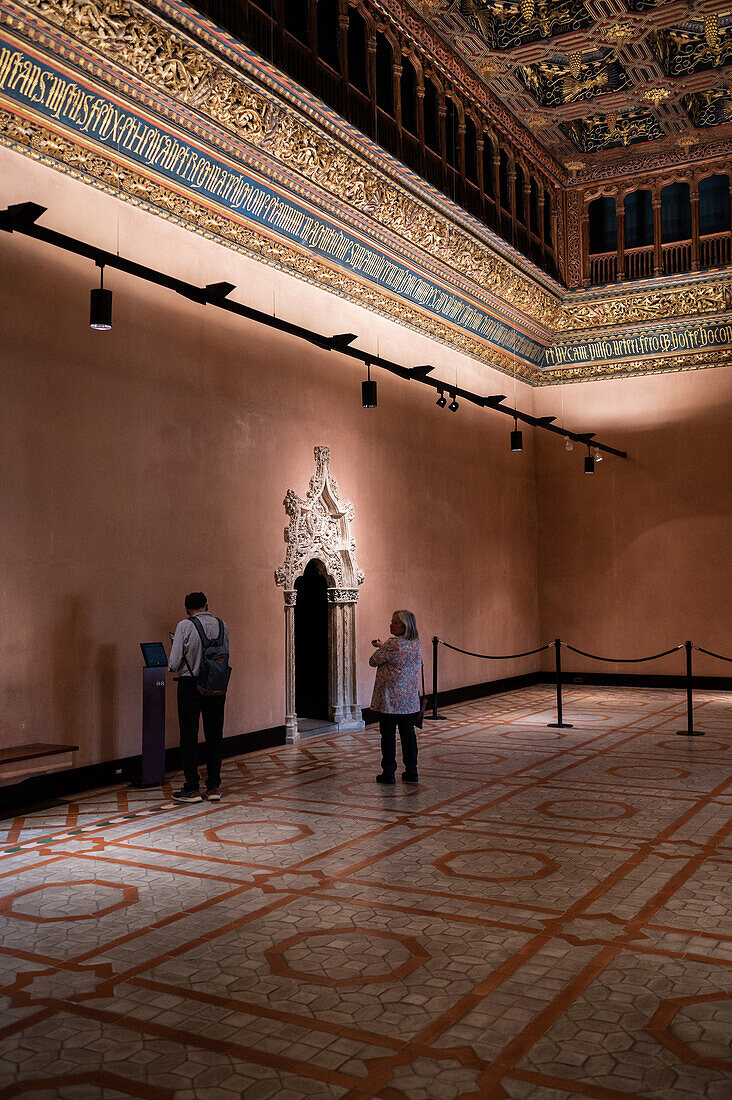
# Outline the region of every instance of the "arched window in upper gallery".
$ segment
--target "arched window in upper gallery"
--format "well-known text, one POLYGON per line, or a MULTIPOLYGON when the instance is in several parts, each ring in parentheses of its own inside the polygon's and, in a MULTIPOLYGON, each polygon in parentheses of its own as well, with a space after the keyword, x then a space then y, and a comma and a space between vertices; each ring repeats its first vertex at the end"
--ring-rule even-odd
POLYGON ((526 223, 525 197, 524 186, 525 176, 522 166, 516 163, 515 186, 515 205, 514 207, 517 220, 524 226, 526 223))
POLYGON ((727 175, 715 174, 699 181, 699 231, 702 236, 726 232, 732 228, 730 198, 730 180, 727 175))
POLYGON ((439 94, 436 86, 430 77, 425 77, 424 111, 424 137, 425 145, 435 153, 440 154, 439 117, 438 111, 439 94))
POLYGON ((385 34, 379 31, 376 35, 376 99, 377 105, 383 112, 392 117, 395 115, 394 104, 394 56, 391 42, 385 34))
POLYGON ((617 222, 616 201, 614 197, 601 196, 588 204, 589 244, 589 254, 594 255, 617 251, 617 222))
POLYGON ((350 8, 349 13, 348 38, 348 80, 350 84, 368 96, 369 90, 367 64, 367 49, 366 45, 367 27, 366 22, 358 9, 350 8))
POLYGON ((465 176, 467 180, 477 186, 478 182, 478 172, 477 143, 478 137, 476 124, 472 116, 466 112, 465 119, 464 153, 465 161, 465 176))
POLYGON ((488 132, 484 132, 483 139, 483 193, 491 198, 495 199, 494 165, 494 148, 493 143, 488 132))
POLYGON ((625 248, 630 249, 638 247, 646 247, 652 245, 654 239, 652 197, 651 191, 644 189, 628 193, 625 197, 624 204, 625 216, 624 220, 625 230, 625 248))
POLYGON ((400 80, 401 120, 402 128, 414 136, 418 135, 417 106, 417 74, 410 57, 403 57, 402 71, 400 80))
POLYGON ((540 236, 539 211, 539 186, 533 175, 530 179, 530 230, 535 236, 540 236))
POLYGON ((511 207, 509 189, 509 160, 508 155, 502 148, 499 153, 499 171, 500 205, 506 211, 510 211, 511 207))
POLYGON ((306 46, 310 46, 309 19, 309 5, 308 0, 282 0, 283 6, 283 18, 284 30, 306 46))
POLYGON ((544 191, 544 240, 546 245, 553 248, 552 229, 553 200, 551 191, 545 188, 544 191))
POLYGON ((317 15, 316 19, 317 37, 317 51, 319 59, 336 71, 340 72, 339 44, 339 5, 338 0, 317 0, 317 15))
POLYGON ((676 182, 665 187, 661 191, 661 213, 662 243, 668 243, 680 241, 689 241, 692 235, 691 224, 690 184, 686 182, 676 182))
POLYGON ((459 149, 460 143, 459 124, 460 120, 457 105, 451 95, 447 95, 445 99, 446 113, 445 117, 446 137, 446 161, 449 167, 459 170, 459 149))

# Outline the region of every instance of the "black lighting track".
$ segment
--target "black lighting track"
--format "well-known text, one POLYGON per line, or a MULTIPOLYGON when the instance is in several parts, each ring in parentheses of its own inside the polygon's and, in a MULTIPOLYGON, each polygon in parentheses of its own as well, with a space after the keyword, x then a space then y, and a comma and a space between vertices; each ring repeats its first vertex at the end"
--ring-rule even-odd
POLYGON ((236 287, 226 281, 199 287, 37 224, 38 219, 46 212, 46 208, 31 202, 12 205, 0 212, 0 230, 19 233, 91 260, 98 266, 116 269, 143 280, 169 289, 198 304, 214 306, 307 341, 327 351, 334 351, 372 366, 378 367, 401 378, 428 386, 436 391, 446 391, 477 406, 505 414, 513 419, 625 459, 628 453, 597 441, 593 433, 575 433, 556 425, 552 416, 536 417, 504 404, 505 395, 482 396, 431 376, 434 367, 427 365, 407 368, 378 355, 374 355, 351 346, 357 335, 350 332, 327 336, 277 318, 248 306, 230 300, 228 296, 236 287))

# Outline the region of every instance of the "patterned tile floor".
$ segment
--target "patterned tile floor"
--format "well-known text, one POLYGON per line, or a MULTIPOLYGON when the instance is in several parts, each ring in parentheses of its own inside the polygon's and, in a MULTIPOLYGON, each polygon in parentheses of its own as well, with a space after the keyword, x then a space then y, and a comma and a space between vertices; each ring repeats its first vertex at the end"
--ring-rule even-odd
POLYGON ((705 738, 676 737, 684 725, 682 693, 631 689, 569 689, 564 704, 574 729, 552 730, 552 689, 538 687, 451 708, 420 735, 420 786, 379 787, 377 731, 323 737, 225 762, 223 802, 178 807, 165 792, 111 788, 0 822, 0 1098, 200 1100, 327 1097, 426 1100, 489 1098, 650 1097, 659 1100, 729 1100, 732 1095, 732 843, 730 839, 732 697, 698 693, 695 719, 705 738))

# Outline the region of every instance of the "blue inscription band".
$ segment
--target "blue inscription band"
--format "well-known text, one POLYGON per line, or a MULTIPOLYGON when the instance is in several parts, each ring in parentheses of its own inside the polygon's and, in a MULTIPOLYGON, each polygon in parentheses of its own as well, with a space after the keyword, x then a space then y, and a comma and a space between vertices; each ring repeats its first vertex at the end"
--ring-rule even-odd
POLYGON ((700 325, 692 325, 681 327, 669 327, 659 331, 596 339, 586 339, 575 344, 558 344, 546 349, 542 366, 551 368, 565 366, 640 358, 650 356, 677 355, 684 353, 732 346, 732 325, 728 322, 717 322, 700 325))
POLYGON ((34 55, 13 40, 0 36, 0 92, 10 107, 14 103, 65 127, 68 131, 104 146, 112 156, 124 153, 126 157, 200 197, 237 214, 295 244, 463 330, 503 348, 535 366, 542 364, 546 347, 400 262, 251 176, 163 129, 148 119, 100 95, 34 55))

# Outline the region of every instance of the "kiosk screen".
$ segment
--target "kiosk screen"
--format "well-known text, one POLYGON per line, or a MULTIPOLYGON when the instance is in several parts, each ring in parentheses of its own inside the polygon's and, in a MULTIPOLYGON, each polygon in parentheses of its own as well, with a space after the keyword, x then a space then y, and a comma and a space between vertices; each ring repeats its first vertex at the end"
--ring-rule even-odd
POLYGON ((158 667, 167 666, 168 660, 163 644, 159 642, 153 643, 140 643, 141 648, 146 667, 158 667))

